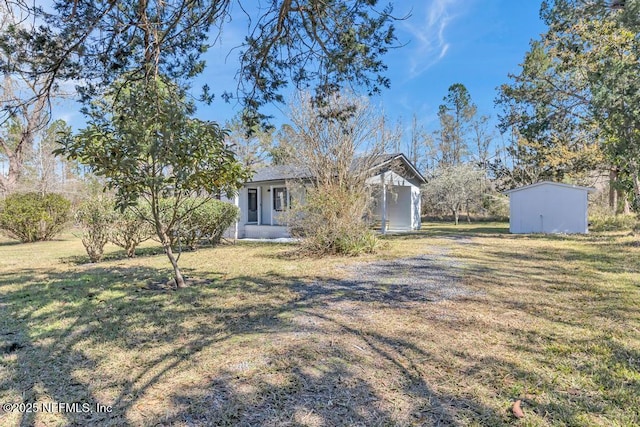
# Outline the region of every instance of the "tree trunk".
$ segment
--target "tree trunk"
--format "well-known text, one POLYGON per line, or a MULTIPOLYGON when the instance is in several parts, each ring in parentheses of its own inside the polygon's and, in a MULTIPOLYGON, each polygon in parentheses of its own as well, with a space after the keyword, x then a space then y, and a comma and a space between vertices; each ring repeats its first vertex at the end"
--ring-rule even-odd
MULTIPOLYGON (((631 165, 630 170, 633 184, 634 196, 633 203, 634 201, 634 206, 640 198, 640 179, 639 172, 640 174, 640 169, 634 161, 631 165)), ((628 198, 625 198, 625 209, 626 213, 630 213, 631 211, 629 204, 628 198)))
POLYGON ((21 147, 20 144, 13 152, 4 142, 0 137, 0 151, 3 152, 9 163, 6 176, 0 175, 0 187, 4 193, 10 193, 15 189, 21 174, 23 166, 21 147))
POLYGON ((172 251, 172 249, 168 238, 163 240, 163 246, 164 250, 172 265, 174 270, 174 276, 175 283, 177 288, 183 288, 187 287, 185 280, 180 271, 177 260, 172 251))
POLYGON ((456 226, 459 224, 459 214, 458 210, 454 209, 452 210, 454 217, 454 222, 456 226))
POLYGON ((616 189, 615 185, 617 178, 618 173, 617 168, 613 167, 610 169, 609 180, 609 206, 612 213, 617 214, 618 212, 618 198, 619 190, 616 189))
POLYGON ((184 277, 182 275, 178 265, 178 261, 173 252, 171 246, 171 241, 166 231, 165 227, 161 222, 159 218, 159 210, 157 206, 152 203, 152 209, 156 231, 164 250, 172 265, 174 272, 174 280, 177 288, 183 288, 187 287, 184 277))

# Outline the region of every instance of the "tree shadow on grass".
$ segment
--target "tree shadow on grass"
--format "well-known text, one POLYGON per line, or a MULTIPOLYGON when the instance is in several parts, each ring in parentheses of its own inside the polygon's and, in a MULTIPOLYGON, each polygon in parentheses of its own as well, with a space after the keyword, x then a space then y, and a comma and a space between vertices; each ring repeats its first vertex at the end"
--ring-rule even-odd
MULTIPOLYGON (((146 246, 142 247, 136 248, 134 260, 136 258, 150 257, 153 256, 164 255, 163 247, 159 246, 146 246)), ((117 249, 119 250, 110 251, 104 254, 104 255, 100 262, 106 262, 111 261, 133 259, 127 255, 126 251, 122 249, 117 249)), ((61 263, 78 265, 89 264, 93 264, 88 256, 89 255, 75 255, 71 256, 60 258, 61 263)))
MULTIPOLYGON (((221 371, 203 387, 172 394, 173 406, 185 408, 172 416, 156 420, 163 425, 185 424, 194 425, 362 425, 460 425, 461 414, 492 425, 501 425, 505 421, 503 415, 477 401, 436 391, 426 379, 427 365, 421 363, 432 356, 417 343, 409 339, 383 333, 362 324, 361 317, 367 306, 404 307, 415 294, 415 290, 384 293, 384 286, 376 281, 362 280, 347 282, 320 279, 307 283, 273 274, 270 283, 261 282, 262 286, 278 286, 284 281, 297 292, 297 298, 285 304, 269 308, 254 319, 254 325, 263 324, 265 328, 259 330, 260 334, 272 334, 278 349, 260 348, 257 354, 249 352, 244 360, 221 371), (403 402, 393 402, 389 395, 401 395, 403 402), (349 305, 354 313, 344 309, 341 304, 349 305), (267 321, 257 322, 263 316, 267 316, 267 321)), ((235 332, 256 333, 257 327, 235 332)))
MULTIPOLYGON (((540 287, 541 295, 550 290, 570 298, 575 285, 568 281, 551 284, 526 279, 538 267, 563 252, 545 251, 534 252, 524 270, 503 267, 511 259, 499 248, 489 248, 483 255, 499 261, 469 258, 468 265, 427 256, 356 265, 343 280, 334 277, 300 278, 273 273, 258 277, 244 276, 222 280, 222 274, 212 272, 197 286, 174 292, 149 291, 148 284, 166 278, 164 271, 143 267, 88 267, 65 273, 44 273, 38 270, 22 270, 0 279, 0 324, 5 334, 0 339, 6 342, 0 360, 7 373, 0 380, 0 396, 4 402, 81 402, 113 406, 111 413, 24 414, 8 420, 25 427, 52 416, 50 424, 79 425, 415 425, 502 425, 510 422, 507 413, 464 391, 449 392, 433 381, 432 369, 452 369, 447 358, 471 366, 457 378, 465 382, 470 375, 481 385, 484 377, 505 369, 526 385, 535 386, 536 372, 497 356, 492 360, 447 348, 447 343, 440 343, 439 354, 434 354, 426 331, 414 331, 411 322, 430 317, 440 303, 484 297, 477 289, 460 285, 462 280, 495 280, 494 285, 520 283, 540 287), (399 322, 395 330, 385 323, 399 322)), ((557 301, 522 301, 515 297, 502 299, 505 308, 579 328, 581 319, 558 316, 569 307, 557 301)), ((550 419, 545 410, 568 414, 563 420, 579 420, 578 413, 594 409, 556 392, 550 402, 531 402, 534 412, 544 419, 550 419)), ((516 353, 538 358, 545 342, 531 331, 505 331, 516 353)), ((638 360, 637 351, 625 346, 612 348, 616 362, 638 360)), ((570 267, 559 264, 550 276, 570 275, 570 267)), ((518 397, 516 391, 497 392, 501 400, 518 397)), ((447 328, 447 322, 430 321, 429 328, 447 328)), ((637 371, 636 362, 627 362, 622 368, 637 371)), ((544 379, 543 387, 553 390, 553 379, 544 379)), ((594 373, 604 379, 610 369, 594 373)), ((596 314, 607 316, 604 304, 596 314)), ((2 424, 10 414, 0 415, 2 424)))
MULTIPOLYGON (((136 248, 135 257, 129 257, 124 249, 117 249, 106 252, 100 262, 116 261, 164 255, 164 249, 158 244, 153 246, 144 246, 136 248)), ((202 243, 194 248, 185 247, 181 248, 177 247, 173 249, 176 256, 182 253, 193 253, 202 250, 216 248, 216 249, 233 248, 236 244, 230 241, 216 244, 202 243)), ((79 265, 88 264, 93 264, 87 255, 75 255, 71 256, 59 258, 61 262, 67 264, 79 265)), ((251 246, 266 245, 290 246, 290 244, 284 243, 277 243, 247 242, 239 244, 251 246)))
POLYGON ((322 277, 309 283, 302 279, 277 275, 214 280, 176 292, 159 292, 146 289, 145 282, 163 278, 162 271, 144 267, 95 267, 73 272, 45 274, 34 269, 16 272, 13 282, 0 286, 0 322, 5 332, 0 339, 17 344, 6 347, 0 359, 7 372, 0 381, 1 400, 12 403, 54 402, 90 404, 90 412, 58 412, 51 414, 0 414, 1 423, 29 426, 42 421, 67 425, 169 425, 179 423, 195 425, 274 425, 285 421, 300 424, 375 425, 437 423, 457 425, 459 413, 469 411, 499 423, 503 418, 485 405, 436 391, 425 378, 421 361, 431 356, 414 341, 373 330, 358 323, 368 304, 399 308, 411 303, 430 304, 417 289, 364 280, 344 283, 322 277), (257 363, 251 377, 243 374, 244 351, 257 363), (338 306, 355 304, 356 318, 338 306), (393 408, 395 396, 404 396, 402 410, 393 408), (95 412, 97 404, 113 407, 111 412, 95 412), (385 381, 395 383, 393 392, 386 389, 385 381))
MULTIPOLYGON (((545 349, 538 344, 527 346, 526 350, 518 349, 520 353, 527 355, 526 364, 492 355, 471 359, 471 363, 464 371, 464 375, 484 383, 490 378, 498 377, 503 380, 504 388, 498 392, 503 399, 512 402, 521 399, 526 421, 533 416, 551 425, 637 425, 640 420, 640 412, 635 402, 640 390, 637 385, 630 385, 623 380, 611 376, 611 371, 607 364, 595 364, 587 368, 572 367, 571 354, 567 354, 567 359, 557 363, 556 369, 551 376, 546 369, 540 370, 542 375, 524 366, 534 361, 542 367, 549 362, 544 358, 545 349), (584 386, 575 380, 568 381, 564 376, 572 376, 577 379, 586 374, 595 383, 584 386), (572 369, 576 370, 568 375, 566 371, 572 369), (611 408, 618 409, 614 413, 611 408)), ((613 355, 607 362, 616 363, 621 359, 613 355)), ((575 343, 578 348, 586 343, 575 343)))
MULTIPOLYGON (((0 384, 0 390, 9 390, 13 395, 3 397, 5 402, 20 399, 19 403, 45 402, 87 404, 94 409, 98 403, 106 405, 107 401, 100 401, 91 391, 92 385, 77 378, 77 373, 97 371, 100 360, 86 356, 82 348, 96 340, 111 343, 123 340, 122 333, 127 330, 126 305, 130 303, 132 288, 127 291, 125 285, 114 285, 116 278, 136 281, 159 275, 156 270, 142 268, 124 269, 94 268, 77 273, 45 274, 37 270, 25 270, 15 273, 12 280, 3 287, 0 301, 3 311, 1 319, 6 331, 0 339, 14 343, 13 351, 7 351, 2 356, 11 373, 0 384)), ((110 414, 65 412, 54 411, 69 425, 86 425, 90 423, 100 423, 110 418, 110 414)), ((20 414, 16 425, 28 426, 35 424, 35 412, 20 414)))
MULTIPOLYGON (((465 283, 488 294, 478 296, 478 301, 500 301, 492 310, 492 316, 502 319, 498 328, 512 354, 519 354, 518 363, 500 359, 498 363, 492 359, 479 360, 476 365, 478 371, 488 373, 488 364, 508 368, 503 377, 515 378, 514 383, 534 396, 528 400, 529 409, 552 424, 585 425, 639 425, 640 411, 635 401, 640 394, 638 341, 633 332, 640 324, 640 313, 637 309, 640 297, 633 280, 614 279, 616 273, 640 273, 640 264, 627 252, 620 250, 619 243, 592 236, 584 239, 585 245, 549 245, 514 249, 483 243, 481 239, 473 241, 482 247, 482 251, 474 251, 465 256, 465 283), (540 401, 537 394, 545 395, 540 401)), ((487 329, 495 329, 495 324, 488 324, 487 329)))

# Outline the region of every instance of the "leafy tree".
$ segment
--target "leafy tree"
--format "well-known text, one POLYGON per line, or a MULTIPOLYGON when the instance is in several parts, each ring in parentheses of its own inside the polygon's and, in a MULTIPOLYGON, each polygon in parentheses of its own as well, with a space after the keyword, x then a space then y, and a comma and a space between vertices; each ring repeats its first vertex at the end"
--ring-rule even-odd
MULTIPOLYGON (((580 56, 565 59, 566 62, 586 71, 592 95, 591 104, 595 122, 599 124, 603 137, 603 148, 611 163, 621 170, 622 179, 628 178, 632 186, 636 207, 640 200, 640 41, 638 37, 640 23, 632 24, 624 20, 621 11, 617 11, 609 18, 578 21, 574 28, 586 46, 580 56)), ((640 13, 640 3, 629 1, 629 7, 634 6, 636 13, 640 13)))
POLYGON ((88 256, 91 262, 96 263, 102 259, 105 245, 110 241, 112 228, 117 216, 114 210, 113 201, 103 196, 98 196, 86 200, 78 206, 74 215, 76 223, 82 228, 81 240, 88 256))
POLYGON ((149 222, 144 218, 149 218, 150 214, 146 205, 138 205, 135 210, 131 208, 126 209, 118 215, 116 215, 115 219, 111 225, 111 229, 109 235, 109 241, 125 250, 129 258, 135 257, 136 248, 143 242, 149 239, 154 235, 154 231, 149 222), (146 210, 145 215, 140 215, 140 210, 146 210))
POLYGON ((57 152, 88 165, 94 174, 105 177, 107 186, 116 191, 116 206, 122 210, 129 208, 136 210, 140 197, 151 209, 137 212, 150 223, 173 267, 176 285, 183 288, 186 284, 171 246, 171 236, 184 218, 199 205, 191 205, 193 209, 182 209, 195 195, 225 193, 231 196, 249 176, 225 142, 226 133, 216 124, 191 118, 193 109, 177 86, 158 76, 145 81, 125 81, 112 88, 119 93, 119 97, 110 96, 93 104, 90 124, 76 136, 63 141, 63 145, 57 152), (171 197, 170 215, 163 215, 162 199, 171 197))
POLYGON ((565 153, 575 154, 578 164, 591 166, 595 162, 587 156, 586 162, 581 162, 583 150, 597 157, 598 150, 606 155, 608 165, 618 183, 629 182, 638 200, 640 193, 640 150, 639 115, 640 63, 639 58, 640 2, 636 0, 612 3, 604 0, 557 0, 542 3, 541 15, 549 28, 539 41, 534 42, 525 60, 522 73, 514 78, 514 83, 503 88, 504 104, 508 106, 505 124, 521 122, 519 129, 527 140, 538 140, 549 148, 566 147, 565 153), (589 149, 595 145, 597 149, 589 149))
MULTIPOLYGON (((222 201, 214 199, 203 199, 193 197, 186 203, 182 205, 182 210, 188 210, 190 213, 186 215, 181 215, 183 219, 176 230, 174 235, 170 236, 172 240, 172 245, 183 245, 192 250, 197 249, 200 243, 204 241, 211 245, 220 243, 224 232, 237 221, 239 214, 239 208, 232 204, 222 201)), ((171 215, 171 209, 172 201, 170 199, 164 201, 167 208, 165 212, 167 215, 171 215)))
MULTIPOLYGON (((83 77, 81 92, 85 100, 89 101, 125 73, 133 80, 150 75, 163 75, 174 81, 187 84, 192 77, 203 71, 204 65, 200 55, 207 50, 209 34, 216 41, 216 33, 231 16, 231 0, 194 1, 190 0, 53 0, 51 13, 45 12, 41 7, 22 4, 22 10, 45 23, 34 29, 12 28, 0 37, 0 50, 18 53, 12 64, 1 64, 6 72, 18 71, 46 77, 50 88, 57 79, 83 77)), ((382 56, 396 43, 391 6, 377 8, 377 0, 270 0, 265 7, 256 8, 253 0, 239 0, 240 8, 249 18, 248 34, 239 50, 240 62, 238 96, 246 107, 243 119, 253 124, 263 118, 257 111, 264 103, 284 101, 280 91, 292 81, 297 88, 315 87, 318 102, 345 85, 355 85, 375 94, 389 85, 382 56)), ((208 100, 213 96, 206 86, 202 96, 208 100)), ((224 91, 223 96, 227 99, 237 96, 231 91, 224 91)))
POLYGON ((458 225, 460 213, 463 209, 467 209, 467 216, 469 220, 469 209, 471 205, 481 205, 486 188, 485 171, 471 164, 460 164, 460 165, 440 167, 429 181, 423 188, 424 203, 428 205, 439 207, 452 214, 456 225, 458 225))
POLYGON ((576 69, 564 69, 544 42, 534 41, 531 46, 531 50, 526 54, 521 73, 517 75, 511 75, 512 83, 502 85, 498 104, 502 106, 504 113, 500 118, 502 132, 510 131, 516 136, 508 150, 517 165, 514 169, 512 186, 516 184, 529 184, 542 179, 558 181, 562 181, 567 178, 579 180, 602 164, 601 146, 598 137, 598 128, 592 123, 589 110, 590 94, 585 80, 576 69))

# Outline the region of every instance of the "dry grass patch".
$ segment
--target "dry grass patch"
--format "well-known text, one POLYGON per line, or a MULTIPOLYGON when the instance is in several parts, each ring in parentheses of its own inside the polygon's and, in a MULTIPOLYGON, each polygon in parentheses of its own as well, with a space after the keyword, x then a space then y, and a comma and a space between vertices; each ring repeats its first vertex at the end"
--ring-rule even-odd
POLYGON ((640 395, 640 301, 638 248, 632 236, 609 234, 582 236, 514 236, 505 234, 505 224, 447 226, 436 223, 415 234, 388 237, 385 253, 364 258, 293 258, 291 245, 237 244, 183 254, 181 265, 196 285, 180 291, 159 290, 149 284, 160 283, 170 273, 163 255, 123 259, 115 257, 96 265, 67 262, 72 257, 82 256, 82 246, 76 238, 28 245, 0 244, 0 401, 17 403, 78 402, 113 406, 113 412, 0 413, 1 425, 309 425, 639 425, 638 399, 640 395), (525 417, 518 420, 511 415, 511 404, 521 398, 525 417))

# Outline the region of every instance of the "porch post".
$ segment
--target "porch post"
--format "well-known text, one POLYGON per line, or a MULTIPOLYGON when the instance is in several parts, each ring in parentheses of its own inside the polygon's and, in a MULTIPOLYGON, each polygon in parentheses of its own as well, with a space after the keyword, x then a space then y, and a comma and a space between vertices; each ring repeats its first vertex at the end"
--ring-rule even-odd
MULTIPOLYGON (((235 221, 234 236, 234 240, 236 240, 238 239, 239 219, 235 221)), ((239 191, 234 197, 234 205, 239 208, 239 202, 240 198, 239 195, 239 191)))
POLYGON ((262 225, 262 221, 261 214, 262 209, 261 190, 262 186, 258 186, 257 189, 257 206, 258 210, 257 215, 257 223, 258 225, 262 225))
POLYGON ((274 201, 273 190, 273 186, 270 186, 270 191, 269 189, 270 196, 269 194, 270 204, 270 225, 273 226, 273 219, 274 201))
POLYGON ((386 234, 386 208, 387 210, 386 201, 386 186, 385 173, 384 171, 381 175, 382 193, 381 198, 382 196, 381 217, 382 221, 381 228, 381 232, 382 234, 386 234))

